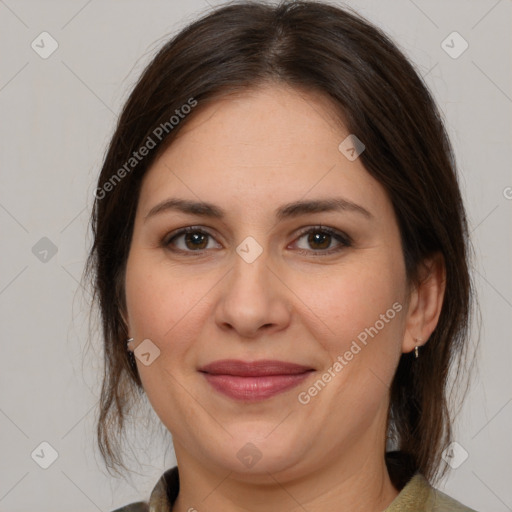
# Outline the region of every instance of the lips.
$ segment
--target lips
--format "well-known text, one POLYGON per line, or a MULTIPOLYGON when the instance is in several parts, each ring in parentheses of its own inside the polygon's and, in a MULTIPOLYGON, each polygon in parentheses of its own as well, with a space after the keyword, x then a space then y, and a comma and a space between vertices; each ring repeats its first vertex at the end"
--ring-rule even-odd
POLYGON ((236 400, 249 401, 258 401, 266 399, 288 390, 298 385, 309 376, 314 369, 309 367, 293 363, 273 360, 263 360, 251 362, 246 362, 238 360, 219 360, 206 365, 199 369, 207 381, 216 391, 236 400))

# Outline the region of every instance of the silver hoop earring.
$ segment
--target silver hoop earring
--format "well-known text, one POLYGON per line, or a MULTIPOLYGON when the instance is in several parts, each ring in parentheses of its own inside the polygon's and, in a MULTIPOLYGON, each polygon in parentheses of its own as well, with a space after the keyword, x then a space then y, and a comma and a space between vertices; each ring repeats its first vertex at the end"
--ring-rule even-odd
POLYGON ((134 352, 130 349, 129 344, 135 339, 133 338, 128 338, 126 341, 128 356, 130 364, 135 371, 137 368, 136 362, 135 359, 134 352))
MULTIPOLYGON (((414 353, 415 359, 418 359, 419 357, 419 346, 415 346, 414 349, 414 353)), ((423 343, 423 340, 419 338, 415 338, 415 341, 420 344, 423 343)))

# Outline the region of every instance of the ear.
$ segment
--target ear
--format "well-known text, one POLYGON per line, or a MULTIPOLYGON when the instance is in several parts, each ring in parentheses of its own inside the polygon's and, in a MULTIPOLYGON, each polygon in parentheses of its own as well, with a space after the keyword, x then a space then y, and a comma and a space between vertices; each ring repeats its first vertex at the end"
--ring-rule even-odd
POLYGON ((437 325, 441 311, 444 297, 446 281, 446 272, 444 259, 441 253, 437 253, 426 259, 421 265, 419 271, 418 282, 410 293, 409 305, 407 313, 404 337, 402 345, 402 352, 405 353, 411 352, 415 346, 422 346, 427 341, 437 325))

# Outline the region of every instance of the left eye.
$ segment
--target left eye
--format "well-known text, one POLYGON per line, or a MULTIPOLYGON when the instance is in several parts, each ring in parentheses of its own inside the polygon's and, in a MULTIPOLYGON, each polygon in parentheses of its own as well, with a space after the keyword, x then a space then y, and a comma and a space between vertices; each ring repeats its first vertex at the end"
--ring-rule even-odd
MULTIPOLYGON (((346 235, 328 228, 320 227, 314 227, 302 232, 296 242, 304 239, 311 249, 306 248, 299 246, 299 252, 318 253, 328 254, 342 250, 345 247, 351 246, 352 240, 346 235), (332 248, 333 242, 337 242, 337 247, 332 248)), ((214 240, 213 236, 207 232, 198 228, 192 227, 181 229, 171 237, 163 241, 165 247, 167 247, 178 252, 198 252, 214 248, 216 246, 209 246, 209 242, 214 240)))
MULTIPOLYGON (((306 238, 306 244, 313 248, 313 252, 320 252, 329 254, 333 252, 337 252, 345 247, 349 247, 351 245, 351 241, 348 236, 328 228, 311 228, 302 233, 298 240, 306 238), (331 245, 334 241, 338 242, 338 247, 332 249, 331 245)), ((307 251, 309 249, 300 248, 307 251)))

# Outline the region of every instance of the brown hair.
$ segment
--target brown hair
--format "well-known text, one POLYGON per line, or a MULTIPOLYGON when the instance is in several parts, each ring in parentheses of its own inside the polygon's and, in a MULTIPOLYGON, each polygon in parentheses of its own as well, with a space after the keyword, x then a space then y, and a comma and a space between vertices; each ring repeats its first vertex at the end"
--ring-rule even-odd
POLYGON ((399 223, 408 282, 417 283, 419 267, 430 254, 442 253, 446 270, 446 292, 438 324, 416 361, 411 354, 402 354, 390 391, 389 428, 398 450, 408 458, 408 468, 395 467, 393 454, 386 457, 392 480, 400 487, 417 469, 432 482, 439 476, 442 450, 452 438, 447 389, 449 369, 462 370, 471 310, 472 286, 468 270, 469 246, 465 213, 457 180, 453 153, 436 105, 418 73, 388 37, 355 13, 320 2, 295 1, 273 6, 257 2, 239 2, 216 9, 187 27, 163 46, 144 71, 122 110, 101 171, 91 222, 94 238, 85 273, 93 277, 94 292, 101 314, 104 343, 104 373, 97 430, 98 444, 108 468, 123 467, 117 440, 136 392, 143 393, 140 377, 126 350, 127 328, 124 321, 124 271, 129 251, 141 181, 155 158, 200 107, 223 94, 246 90, 267 82, 281 82, 293 87, 321 92, 330 99, 346 128, 367 146, 360 157, 366 169, 387 191, 399 223), (195 111, 172 128, 161 140, 155 137, 155 128, 163 124, 192 98, 199 103, 195 111), (157 146, 125 173, 119 172, 136 151, 151 137, 157 146))

